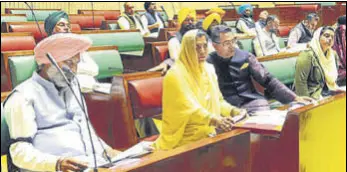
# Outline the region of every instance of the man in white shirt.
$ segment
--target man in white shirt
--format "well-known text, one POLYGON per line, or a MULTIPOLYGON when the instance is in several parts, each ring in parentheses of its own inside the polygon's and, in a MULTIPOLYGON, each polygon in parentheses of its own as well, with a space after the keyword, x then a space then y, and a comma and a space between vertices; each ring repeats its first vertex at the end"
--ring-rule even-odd
POLYGON ((277 16, 271 15, 266 19, 266 25, 264 28, 259 30, 255 39, 254 37, 253 43, 255 51, 257 57, 266 56, 276 54, 280 52, 279 40, 277 36, 276 35, 280 22, 277 16))
POLYGON ((163 18, 162 17, 158 12, 156 12, 157 7, 155 2, 145 2, 144 5, 144 7, 146 11, 142 16, 141 19, 142 22, 145 27, 148 27, 148 30, 152 33, 158 33, 160 29, 165 27, 165 23, 163 18))
MULTIPOLYGON (((97 83, 94 77, 98 75, 99 71, 99 67, 98 66, 95 62, 89 55, 87 52, 83 52, 82 54, 81 52, 81 59, 79 63, 78 62, 77 76, 78 80, 79 80, 82 91, 83 92, 89 92, 93 91, 93 86, 97 83)), ((44 27, 46 32, 49 36, 56 34, 63 33, 71 33, 71 27, 68 14, 66 12, 62 11, 51 13, 50 16, 45 19, 44 27)))
MULTIPOLYGON (((60 171, 66 172, 71 171, 80 171, 88 167, 94 167, 93 148, 91 141, 93 142, 96 159, 99 163, 103 163, 108 162, 109 157, 115 156, 119 152, 113 149, 102 141, 91 127, 90 134, 87 126, 91 126, 89 120, 87 120, 83 111, 87 111, 85 102, 83 98, 79 96, 75 97, 62 76, 54 66, 50 62, 46 56, 49 52, 61 68, 63 67, 70 70, 74 73, 77 71, 77 64, 80 60, 80 54, 86 50, 92 45, 91 40, 82 36, 69 33, 65 34, 55 34, 45 39, 38 44, 35 49, 35 59, 39 67, 37 71, 33 73, 32 77, 16 87, 4 103, 4 112, 7 124, 8 124, 10 137, 12 141, 9 150, 11 158, 14 164, 23 171, 49 172, 60 171), (82 103, 82 108, 78 105, 82 103)), ((63 71, 71 83, 71 87, 76 94, 81 95, 76 80, 69 72, 63 71)))
POLYGON ((135 14, 134 10, 134 6, 131 2, 128 2, 124 3, 124 12, 118 20, 118 23, 121 29, 123 30, 138 29, 140 30, 142 35, 144 36, 148 36, 150 33, 148 29, 142 22, 139 16, 135 14))
POLYGON ((237 32, 240 33, 245 34, 251 36, 256 36, 255 25, 255 23, 253 19, 252 20, 253 7, 249 4, 244 4, 239 7, 239 11, 238 11, 241 16, 239 20, 237 21, 236 26, 237 32))
POLYGON ((265 10, 261 12, 259 16, 259 20, 255 23, 256 27, 256 29, 260 30, 264 28, 266 25, 266 20, 269 15, 268 11, 265 10))
POLYGON ((313 37, 313 34, 319 21, 320 20, 318 15, 315 13, 311 13, 309 14, 308 14, 305 20, 301 22, 291 30, 291 31, 288 38, 288 48, 292 48, 301 44, 304 44, 304 47, 310 42, 313 37))

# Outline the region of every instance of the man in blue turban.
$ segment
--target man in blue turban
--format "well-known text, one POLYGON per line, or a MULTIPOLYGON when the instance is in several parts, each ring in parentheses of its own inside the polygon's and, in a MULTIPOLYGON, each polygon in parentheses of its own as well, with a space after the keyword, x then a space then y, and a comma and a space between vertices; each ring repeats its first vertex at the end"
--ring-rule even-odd
POLYGON ((44 28, 49 37, 50 36, 53 34, 58 33, 67 33, 71 32, 70 22, 69 21, 69 17, 67 13, 63 11, 59 11, 51 14, 45 19, 44 28))
POLYGON ((253 7, 249 4, 244 4, 239 7, 238 12, 241 16, 239 20, 238 20, 236 24, 236 28, 238 33, 243 33, 252 36, 256 36, 256 29, 254 20, 252 19, 253 7))

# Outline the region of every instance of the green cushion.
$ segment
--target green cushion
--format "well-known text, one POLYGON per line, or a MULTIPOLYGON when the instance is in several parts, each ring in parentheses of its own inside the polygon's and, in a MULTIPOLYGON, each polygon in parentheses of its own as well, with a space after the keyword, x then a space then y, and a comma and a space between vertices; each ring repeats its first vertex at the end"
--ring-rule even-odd
MULTIPOLYGON (((35 16, 38 21, 43 21, 52 13, 57 11, 59 10, 47 10, 43 11, 34 11, 35 16)), ((28 22, 29 21, 35 21, 34 17, 33 16, 31 11, 29 10, 11 10, 11 13, 14 14, 26 14, 28 22)))
POLYGON ((281 49, 286 47, 285 43, 285 39, 283 38, 279 38, 279 44, 281 49))
POLYGON ((239 40, 238 43, 239 48, 243 50, 247 51, 253 54, 254 54, 253 41, 252 39, 242 39, 244 40, 239 40))
POLYGON ((3 104, 2 102, 1 105, 1 156, 4 155, 8 154, 9 148, 10 137, 9 132, 8 126, 4 115, 3 104))
MULTIPOLYGON (((123 66, 119 52, 116 50, 102 50, 100 51, 94 51, 88 52, 93 59, 99 67, 99 74, 96 79, 102 79, 116 75, 123 74, 123 66)), ((33 72, 37 69, 37 65, 33 55, 29 56, 23 56, 9 57, 9 69, 10 67, 12 86, 14 87, 18 85, 27 79, 31 77, 33 72)))
POLYGON ((288 58, 284 59, 274 60, 263 62, 262 63, 265 67, 272 75, 278 79, 283 83, 287 85, 293 84, 295 76, 295 69, 296 61, 297 57, 291 57, 293 58, 288 58))
POLYGON ((108 50, 104 51, 92 51, 87 53, 93 58, 93 59, 99 67, 99 74, 97 77, 97 79, 103 79, 117 75, 119 75, 123 73, 123 66, 119 52, 116 50, 108 50))
POLYGON ((35 60, 33 55, 29 55, 31 56, 25 56, 9 57, 9 64, 11 75, 12 86, 13 88, 32 76, 32 74, 37 68, 37 64, 35 60))
POLYGON ((6 22, 27 22, 27 17, 25 16, 1 16, 1 23, 6 22))
POLYGON ((142 56, 143 55, 143 51, 131 51, 127 52, 122 52, 119 54, 124 55, 129 55, 142 56))
POLYGON ((90 38, 93 42, 93 46, 118 46, 119 53, 120 52, 139 51, 143 51, 145 44, 142 36, 140 32, 120 32, 118 33, 104 33, 88 34, 84 34, 84 36, 86 36, 90 38))
POLYGON ((109 30, 118 30, 119 28, 118 24, 114 23, 110 24, 108 24, 109 30))

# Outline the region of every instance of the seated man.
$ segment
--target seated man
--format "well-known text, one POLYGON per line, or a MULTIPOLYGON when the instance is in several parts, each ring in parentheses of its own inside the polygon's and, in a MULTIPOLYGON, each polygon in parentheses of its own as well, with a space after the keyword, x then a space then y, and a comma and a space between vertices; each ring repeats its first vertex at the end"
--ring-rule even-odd
POLYGON ((266 27, 257 31, 257 36, 258 37, 254 38, 253 43, 256 55, 258 57, 271 55, 279 53, 280 51, 279 39, 276 34, 277 33, 280 22, 277 16, 271 15, 266 19, 266 27))
POLYGON ((265 87, 270 96, 285 104, 294 101, 301 101, 310 100, 312 99, 299 97, 277 79, 272 76, 253 55, 245 51, 235 48, 234 45, 237 41, 235 36, 228 27, 221 25, 213 27, 211 39, 216 50, 217 51, 210 54, 207 60, 210 63, 214 65, 218 79, 220 89, 226 101, 235 106, 244 108, 251 112, 259 110, 269 110, 269 104, 265 97, 258 93, 254 87, 251 78, 252 78, 264 87, 265 87))
POLYGON ((170 38, 168 44, 168 46, 170 58, 166 60, 159 65, 149 70, 150 71, 157 71, 161 70, 165 73, 171 65, 173 65, 176 59, 178 59, 179 55, 181 51, 181 44, 182 38, 187 31, 188 33, 188 31, 196 28, 196 12, 194 9, 188 8, 184 8, 179 11, 178 16, 179 31, 178 32, 177 31, 175 36, 170 38))
POLYGON ((256 28, 254 20, 252 19, 253 7, 249 4, 244 4, 239 7, 239 11, 238 11, 241 16, 239 20, 237 21, 236 26, 237 32, 240 33, 246 34, 252 36, 256 36, 256 32, 255 30, 256 28))
POLYGON ((118 23, 121 29, 126 30, 134 29, 138 29, 140 30, 142 35, 144 36, 148 36, 150 33, 147 27, 144 26, 139 16, 134 13, 134 6, 131 2, 128 2, 124 3, 124 12, 118 20, 118 23))
POLYGON ((315 13, 311 13, 307 15, 306 19, 294 27, 291 31, 288 38, 288 48, 291 48, 297 46, 301 44, 301 46, 306 47, 307 44, 312 40, 315 29, 319 21, 319 16, 315 13))
POLYGON ((256 29, 260 30, 264 28, 266 25, 266 19, 267 19, 269 15, 268 11, 265 10, 263 11, 259 14, 259 20, 255 23, 256 27, 256 29))
MULTIPOLYGON (((80 59, 80 55, 92 45, 91 40, 75 34, 65 33, 67 34, 55 34, 45 39, 38 44, 35 49, 35 59, 40 69, 33 73, 32 77, 15 88, 12 93, 4 103, 4 112, 7 122, 12 143, 9 151, 14 164, 25 171, 80 171, 89 166, 94 166, 93 161, 93 148, 91 141, 93 142, 96 158, 98 162, 103 163, 108 162, 109 156, 115 156, 118 152, 106 144, 98 137, 93 129, 91 131, 92 138, 89 137, 87 126, 91 126, 83 111, 88 111, 79 106, 79 103, 86 105, 84 99, 79 96, 75 97, 62 76, 54 66, 50 64, 50 60, 46 57, 46 53, 50 53, 61 68, 63 67, 75 73, 77 69, 77 64, 80 59)), ((76 80, 73 75, 68 72, 64 72, 71 83, 72 88, 78 96, 80 93, 76 80)))
POLYGON ((232 106, 225 101, 222 96, 219 89, 217 79, 212 65, 206 63, 205 61, 208 54, 207 45, 208 39, 206 33, 200 30, 191 30, 184 35, 182 41, 182 50, 179 58, 176 63, 168 72, 163 81, 163 122, 162 129, 159 139, 154 143, 157 149, 167 150, 171 149, 212 136, 216 134, 215 127, 220 128, 224 131, 230 131, 232 126, 232 121, 231 116, 239 115, 240 113, 245 115, 246 112, 232 106))
MULTIPOLYGON (((99 71, 99 67, 89 55, 88 53, 82 51, 81 55, 81 59, 79 63, 78 64, 77 73, 77 77, 80 83, 81 88, 83 93, 84 92, 89 92, 93 91, 93 88, 96 83, 94 77, 98 75, 99 71)), ((45 30, 49 37, 50 36, 59 33, 71 33, 71 27, 68 14, 67 14, 63 11, 57 11, 59 12, 55 12, 50 15, 45 20, 44 26, 45 30)))
POLYGON ((164 20, 161 15, 157 12, 156 11, 157 7, 155 2, 145 2, 144 5, 145 10, 146 10, 145 14, 142 15, 141 20, 143 24, 144 27, 148 27, 148 30, 152 33, 158 33, 160 28, 165 28, 165 24, 164 20))

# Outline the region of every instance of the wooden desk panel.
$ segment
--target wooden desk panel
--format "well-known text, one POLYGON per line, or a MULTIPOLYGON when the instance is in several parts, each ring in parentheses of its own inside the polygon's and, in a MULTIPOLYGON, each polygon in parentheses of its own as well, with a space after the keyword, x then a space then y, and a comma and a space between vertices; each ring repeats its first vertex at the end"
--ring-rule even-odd
POLYGON ((193 143, 168 151, 158 151, 142 158, 139 162, 112 168, 112 171, 147 172, 163 172, 161 171, 170 172, 204 172, 202 171, 211 172, 250 172, 249 163, 250 165, 249 157, 250 149, 250 133, 245 130, 233 130, 233 131, 219 135, 213 138, 207 138, 197 142, 193 143))

